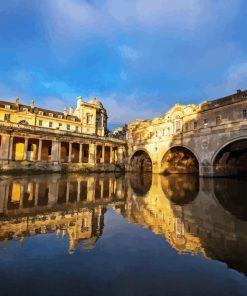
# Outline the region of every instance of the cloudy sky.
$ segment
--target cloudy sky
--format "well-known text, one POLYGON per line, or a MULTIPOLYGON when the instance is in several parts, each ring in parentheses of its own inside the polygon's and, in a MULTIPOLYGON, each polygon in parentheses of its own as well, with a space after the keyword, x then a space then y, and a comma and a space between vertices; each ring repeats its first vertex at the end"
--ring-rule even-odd
POLYGON ((64 106, 75 105, 76 98, 79 94, 86 100, 97 96, 108 110, 110 126, 120 125, 137 118, 149 118, 162 114, 175 103, 198 103, 205 100, 209 100, 235 92, 238 88, 247 89, 247 0, 241 0, 35 0, 7 0, 0 3, 0 100, 14 100, 17 95, 21 98, 21 102, 28 103, 34 98, 36 105, 62 111, 64 106))

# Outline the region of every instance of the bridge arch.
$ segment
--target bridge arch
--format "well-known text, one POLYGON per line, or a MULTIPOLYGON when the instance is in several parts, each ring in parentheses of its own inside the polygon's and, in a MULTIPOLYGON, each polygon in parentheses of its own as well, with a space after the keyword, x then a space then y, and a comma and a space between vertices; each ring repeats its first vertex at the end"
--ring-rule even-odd
POLYGON ((160 165, 161 167, 160 172, 164 174, 199 174, 199 162, 198 158, 194 152, 189 148, 184 146, 182 146, 176 145, 178 146, 173 146, 168 149, 163 155, 160 165))
POLYGON ((238 175, 243 176, 247 176, 247 136, 243 137, 239 137, 226 142, 217 149, 212 158, 212 164, 214 168, 214 176, 236 176, 238 175))
POLYGON ((130 177, 130 185, 132 189, 136 196, 143 197, 145 197, 148 193, 152 185, 152 174, 131 174, 130 177))
POLYGON ((152 160, 147 150, 145 149, 139 149, 135 151, 134 151, 130 158, 129 167, 130 165, 130 170, 134 172, 134 171, 139 172, 152 172, 152 160))

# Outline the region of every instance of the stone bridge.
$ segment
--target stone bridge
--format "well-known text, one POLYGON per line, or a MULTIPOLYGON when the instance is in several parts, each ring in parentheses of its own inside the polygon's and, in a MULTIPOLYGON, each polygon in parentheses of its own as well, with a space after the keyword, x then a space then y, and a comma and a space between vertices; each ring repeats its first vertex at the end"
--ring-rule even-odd
POLYGON ((149 171, 166 174, 173 173, 197 173, 201 176, 211 177, 220 176, 247 175, 247 91, 242 91, 238 90, 235 94, 212 101, 202 103, 198 105, 176 105, 162 117, 142 121, 138 120, 128 125, 128 131, 127 135, 129 156, 127 160, 127 170, 132 171, 149 171))

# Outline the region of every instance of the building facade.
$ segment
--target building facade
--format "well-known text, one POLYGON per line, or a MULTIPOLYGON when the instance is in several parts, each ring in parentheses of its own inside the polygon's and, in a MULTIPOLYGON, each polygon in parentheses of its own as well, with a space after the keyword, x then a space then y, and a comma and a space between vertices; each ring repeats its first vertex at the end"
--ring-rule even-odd
POLYGON ((70 107, 69 113, 65 107, 63 112, 59 112, 36 107, 33 100, 29 106, 21 104, 18 97, 15 103, 0 101, 0 142, 1 148, 0 152, 1 168, 6 169, 31 168, 41 169, 48 167, 54 169, 54 165, 57 165, 56 171, 64 168, 66 164, 70 164, 68 167, 73 167, 71 164, 81 164, 92 167, 98 164, 118 164, 122 164, 125 151, 125 141, 111 138, 106 136, 107 124, 107 113, 100 100, 94 99, 88 102, 84 102, 81 97, 77 97, 77 108, 70 107))
POLYGON ((150 120, 137 120, 127 125, 127 138, 129 155, 127 169, 131 171, 151 171, 155 173, 198 173, 202 176, 223 176, 241 174, 247 175, 247 91, 238 90, 237 93, 230 95, 226 97, 202 103, 198 105, 183 105, 177 104, 167 112, 164 116, 155 118, 150 120))

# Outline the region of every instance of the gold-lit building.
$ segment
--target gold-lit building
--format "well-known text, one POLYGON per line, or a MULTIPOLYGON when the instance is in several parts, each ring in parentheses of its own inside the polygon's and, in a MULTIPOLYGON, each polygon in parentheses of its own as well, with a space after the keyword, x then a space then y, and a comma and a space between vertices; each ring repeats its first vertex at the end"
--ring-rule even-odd
POLYGON ((48 128, 63 131, 69 131, 79 133, 101 136, 105 136, 107 127, 107 113, 101 102, 95 98, 87 102, 83 101, 82 97, 77 97, 77 104, 76 108, 70 107, 68 111, 66 106, 62 112, 36 107, 33 100, 29 106, 21 104, 19 98, 17 98, 15 103, 4 101, 0 101, 0 121, 15 123, 25 125, 48 128))
POLYGON ((0 160, 2 165, 1 169, 16 169, 29 167, 33 169, 46 169, 48 167, 44 163, 48 163, 49 170, 53 164, 61 167, 55 170, 60 170, 64 168, 63 164, 69 163, 71 168, 71 163, 82 164, 88 167, 93 167, 97 164, 108 165, 103 168, 113 170, 112 165, 109 169, 109 164, 122 164, 125 151, 125 140, 107 137, 107 113, 101 102, 95 98, 88 102, 83 101, 82 97, 78 97, 76 108, 70 107, 69 113, 65 107, 63 112, 59 112, 36 107, 33 100, 29 106, 21 104, 19 98, 16 99, 15 103, 0 101, 0 160))
POLYGON ((197 105, 193 104, 186 105, 176 104, 162 116, 147 120, 137 120, 127 125, 127 140, 129 156, 128 166, 128 170, 133 171, 145 170, 155 173, 196 173, 200 175, 209 177, 247 174, 247 90, 237 90, 237 92, 224 97, 209 101, 204 101, 197 105))

